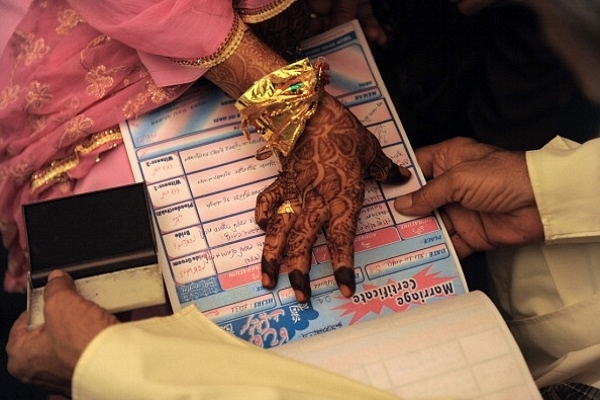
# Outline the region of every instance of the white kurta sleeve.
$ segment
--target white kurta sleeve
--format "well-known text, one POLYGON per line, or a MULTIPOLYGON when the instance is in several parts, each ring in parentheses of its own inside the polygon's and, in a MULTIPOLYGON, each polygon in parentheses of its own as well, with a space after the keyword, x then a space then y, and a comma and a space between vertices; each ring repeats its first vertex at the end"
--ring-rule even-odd
POLYGON ((540 150, 527 152, 527 164, 536 199, 543 223, 546 241, 550 243, 569 242, 600 242, 600 137, 581 144, 560 137, 556 137, 540 150))
POLYGON ((217 327, 192 305, 169 317, 155 318, 112 326, 99 334, 84 351, 75 369, 72 385, 73 399, 212 399, 287 399, 394 399, 393 395, 334 374, 287 359, 239 339, 217 327))
POLYGON ((538 385, 545 386, 562 382, 577 382, 600 387, 600 321, 597 317, 600 313, 600 164, 600 138, 581 144, 557 137, 540 150, 527 152, 527 165, 544 228, 546 242, 522 247, 504 248, 488 253, 488 264, 496 302, 509 318, 508 323, 538 385))

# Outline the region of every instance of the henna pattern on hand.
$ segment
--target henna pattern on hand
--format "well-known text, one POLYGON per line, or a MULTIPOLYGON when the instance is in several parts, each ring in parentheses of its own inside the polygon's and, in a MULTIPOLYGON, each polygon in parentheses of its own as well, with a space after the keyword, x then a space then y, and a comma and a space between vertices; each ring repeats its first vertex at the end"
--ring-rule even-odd
MULTIPOLYGON (((285 260, 288 266, 290 281, 299 302, 307 302, 310 298, 310 279, 311 249, 320 230, 324 227, 336 281, 344 296, 351 296, 355 290, 353 245, 358 219, 364 196, 364 177, 370 177, 386 183, 403 183, 410 178, 410 170, 397 166, 384 154, 378 141, 344 106, 326 93, 290 155, 281 159, 281 173, 277 180, 258 196, 255 213, 255 220, 266 233, 262 259, 262 285, 270 290, 276 286, 280 267, 285 260), (276 210, 286 201, 290 202, 293 212, 280 214, 276 210)), ((269 73, 287 65, 286 61, 258 39, 251 31, 247 30, 238 48, 227 60, 210 69, 205 76, 232 97, 237 98, 254 82, 269 73)))
POLYGON ((267 288, 275 288, 280 267, 285 258, 289 272, 290 283, 299 302, 307 302, 311 295, 309 274, 311 261, 311 250, 319 231, 324 227, 336 281, 343 295, 349 297, 354 293, 356 286, 354 274, 354 251, 353 244, 359 215, 364 199, 364 177, 370 177, 382 182, 402 184, 410 178, 410 173, 406 168, 397 166, 384 154, 376 137, 367 130, 349 110, 331 96, 325 95, 316 113, 308 122, 304 132, 290 155, 281 159, 282 172, 278 179, 258 196, 255 217, 260 227, 266 231, 266 237, 262 260, 262 284, 267 288), (277 214, 276 209, 286 200, 290 201, 294 210, 294 214, 277 214))

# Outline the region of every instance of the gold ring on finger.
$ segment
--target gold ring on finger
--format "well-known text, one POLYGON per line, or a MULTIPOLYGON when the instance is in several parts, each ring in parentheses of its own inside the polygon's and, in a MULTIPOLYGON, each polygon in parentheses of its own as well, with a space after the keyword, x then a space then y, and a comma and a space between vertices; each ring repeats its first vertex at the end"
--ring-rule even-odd
POLYGON ((290 201, 288 200, 286 200, 280 205, 276 211, 277 214, 294 214, 294 210, 293 209, 290 201))

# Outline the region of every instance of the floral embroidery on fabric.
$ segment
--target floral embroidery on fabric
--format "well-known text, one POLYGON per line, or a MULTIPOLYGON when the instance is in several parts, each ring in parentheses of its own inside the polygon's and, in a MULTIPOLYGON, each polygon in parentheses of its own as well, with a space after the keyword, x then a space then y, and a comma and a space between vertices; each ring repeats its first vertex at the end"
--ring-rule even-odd
POLYGON ((86 77, 86 82, 90 83, 86 88, 86 93, 90 95, 96 97, 101 98, 106 94, 106 89, 111 87, 115 81, 111 75, 112 71, 107 71, 106 66, 100 65, 87 72, 86 77))
MULTIPOLYGON (((2 121, 0 142, 0 232, 10 255, 4 278, 4 289, 14 292, 21 291, 26 287, 28 269, 20 204, 73 194, 81 179, 88 185, 96 185, 94 179, 87 181, 88 173, 99 166, 94 162, 113 146, 122 142, 116 137, 110 142, 92 140, 98 147, 86 147, 99 131, 103 132, 124 117, 121 111, 127 108, 132 116, 149 111, 177 97, 192 83, 164 88, 157 87, 135 50, 95 29, 72 10, 68 0, 31 0, 31 5, 8 39, 2 58, 3 67, 0 73, 0 112, 2 121), (81 149, 80 145, 93 150, 85 154, 81 153, 79 163, 64 176, 73 180, 48 187, 44 185, 34 192, 30 191, 33 173, 50 171, 47 175, 39 176, 46 185, 61 181, 64 171, 57 168, 72 164, 60 162, 81 149)), ((143 22, 135 21, 136 29, 144 30, 143 22)))
POLYGON ((175 98, 175 94, 178 86, 164 87, 158 87, 153 80, 149 79, 146 83, 146 88, 145 92, 139 93, 132 99, 128 100, 122 108, 123 113, 126 119, 133 118, 137 116, 145 103, 150 99, 154 104, 159 104, 171 101, 175 98))
POLYGON ((17 185, 22 185, 29 180, 29 178, 32 172, 30 163, 24 160, 20 160, 18 164, 12 166, 8 172, 8 174, 17 185))
POLYGON ((59 26, 55 29, 57 34, 64 35, 68 33, 79 24, 85 22, 79 15, 75 10, 70 9, 66 9, 58 12, 58 18, 59 26))
POLYGON ((169 101, 174 99, 174 88, 164 87, 158 87, 152 80, 147 83, 147 91, 150 95, 150 98, 153 103, 158 104, 164 102, 169 101))
POLYGON ((129 68, 124 66, 109 68, 105 65, 96 65, 86 60, 86 51, 96 47, 109 44, 111 41, 111 37, 104 35, 99 35, 91 40, 80 54, 81 64, 86 71, 85 81, 89 84, 86 88, 86 93, 97 98, 101 98, 105 96, 107 92, 114 84, 114 78, 118 73, 129 68))
POLYGON ((20 32, 14 33, 19 36, 22 41, 20 47, 20 53, 17 59, 20 60, 24 60, 25 65, 29 66, 36 62, 40 60, 50 51, 50 47, 48 46, 43 38, 38 38, 32 33, 28 34, 24 34, 20 32))
POLYGON ((45 104, 52 102, 52 96, 50 92, 50 88, 48 84, 43 84, 37 81, 32 81, 29 86, 29 89, 25 97, 25 109, 37 109, 41 108, 45 104))
POLYGON ((105 44, 111 41, 111 39, 108 35, 101 34, 93 39, 89 42, 85 49, 87 49, 95 47, 100 45, 105 44))
POLYGON ((34 134, 41 131, 47 127, 48 123, 49 117, 44 115, 30 115, 28 119, 29 119, 30 127, 31 125, 34 134))
POLYGON ((20 85, 12 85, 4 88, 0 93, 0 109, 5 109, 9 104, 13 103, 17 100, 20 89, 20 85))
POLYGON ((36 3, 37 6, 41 8, 47 8, 48 6, 48 1, 44 0, 37 0, 36 3))
POLYGON ((94 123, 92 119, 87 117, 82 114, 78 114, 73 118, 68 121, 65 125, 65 129, 59 143, 59 147, 63 147, 63 142, 71 142, 86 136, 90 131, 94 123))
POLYGON ((137 116, 144 102, 147 97, 140 93, 133 99, 128 100, 123 107, 122 111, 126 119, 132 118, 137 116))

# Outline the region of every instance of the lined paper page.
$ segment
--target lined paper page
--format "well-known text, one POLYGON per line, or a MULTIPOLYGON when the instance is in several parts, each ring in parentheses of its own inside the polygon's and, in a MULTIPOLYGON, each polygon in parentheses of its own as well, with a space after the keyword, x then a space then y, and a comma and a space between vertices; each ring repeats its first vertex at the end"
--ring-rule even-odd
POLYGON ((504 321, 493 304, 483 293, 475 291, 402 313, 385 316, 325 334, 280 346, 270 350, 282 355, 317 366, 394 393, 402 397, 413 399, 443 396, 476 399, 537 399, 541 398, 522 356, 504 321))

